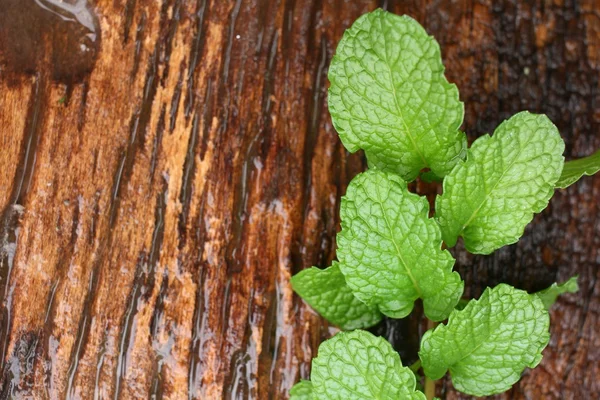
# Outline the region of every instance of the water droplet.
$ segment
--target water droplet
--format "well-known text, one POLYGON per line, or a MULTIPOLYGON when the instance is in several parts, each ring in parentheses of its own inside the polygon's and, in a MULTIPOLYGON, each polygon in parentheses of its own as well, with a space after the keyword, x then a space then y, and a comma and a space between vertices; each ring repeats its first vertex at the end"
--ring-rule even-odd
POLYGON ((67 84, 80 82, 93 69, 100 45, 100 31, 98 19, 86 0, 0 0, 0 62, 0 69, 15 76, 23 74, 34 74, 39 71, 49 71, 52 79, 67 84))

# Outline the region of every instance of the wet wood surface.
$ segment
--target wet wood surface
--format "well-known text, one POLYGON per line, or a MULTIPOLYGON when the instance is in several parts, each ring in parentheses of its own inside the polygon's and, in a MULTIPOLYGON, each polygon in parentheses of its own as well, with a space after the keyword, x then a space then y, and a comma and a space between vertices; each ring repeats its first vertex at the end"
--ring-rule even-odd
MULTIPOLYGON (((600 5, 595 1, 472 1, 182 0, 126 0, 66 1, 75 8, 57 7, 58 1, 0 0, 0 363, 0 398, 68 399, 151 398, 190 399, 284 399, 295 381, 309 376, 310 362, 320 342, 336 331, 306 307, 290 290, 289 276, 312 265, 327 266, 334 256, 339 202, 349 180, 365 166, 361 155, 347 155, 332 127, 326 106, 327 67, 342 33, 359 15, 378 6, 416 17, 440 42, 449 80, 457 84, 467 107, 464 128, 471 140, 493 129, 505 118, 522 109, 547 113, 566 139, 566 158, 588 155, 600 146, 600 5)), ((466 295, 478 296, 486 286, 504 282, 532 291, 579 273, 581 292, 562 297, 552 311, 552 338, 541 365, 498 399, 595 399, 600 397, 600 178, 595 176, 556 194, 547 210, 537 216, 519 243, 487 256, 472 256, 456 248, 457 268, 466 281, 466 295)), ((404 321, 386 321, 372 330, 390 339, 407 364, 413 361, 425 323, 419 312, 404 321)), ((445 399, 464 399, 446 379, 438 385, 438 395, 445 399)), ((423 186, 416 189, 431 195, 437 188, 423 186)))

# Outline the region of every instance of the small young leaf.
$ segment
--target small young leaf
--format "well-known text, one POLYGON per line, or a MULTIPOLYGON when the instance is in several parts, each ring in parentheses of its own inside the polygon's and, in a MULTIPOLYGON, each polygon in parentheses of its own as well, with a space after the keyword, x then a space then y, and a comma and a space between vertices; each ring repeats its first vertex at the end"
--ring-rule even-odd
POLYGON ((534 368, 542 359, 541 353, 549 341, 549 315, 539 297, 514 288, 508 285, 502 284, 492 289, 486 289, 479 300, 472 300, 464 310, 452 312, 447 325, 441 324, 433 330, 427 331, 423 337, 419 354, 426 375, 432 379, 440 379, 449 368, 454 386, 462 392, 476 396, 486 396, 506 391, 519 379, 525 367, 534 368))
POLYGON ((441 178, 436 175, 431 171, 425 171, 427 172, 423 172, 420 176, 420 180, 423 182, 428 183, 439 182, 443 182, 443 178, 441 178))
POLYGON ((558 181, 555 186, 562 189, 566 188, 579 180, 584 175, 590 176, 600 171, 600 150, 595 153, 587 157, 566 162, 565 162, 563 170, 559 180, 558 181))
POLYGON ((539 292, 535 293, 542 301, 545 307, 549 310, 556 300, 559 295, 566 293, 576 293, 579 289, 577 281, 578 276, 574 276, 567 281, 561 284, 554 283, 549 287, 539 292))
POLYGON ((340 267, 349 286, 357 297, 368 305, 377 306, 381 312, 391 317, 400 318, 407 316, 413 308, 415 299, 422 298, 426 316, 435 321, 443 320, 448 316, 462 295, 464 284, 457 272, 452 272, 454 260, 449 252, 441 249, 441 234, 436 222, 428 217, 429 205, 425 197, 420 197, 408 191, 406 183, 399 176, 376 170, 370 170, 359 175, 352 180, 342 201, 340 214, 342 229, 337 238, 340 267))
POLYGON ((345 330, 370 327, 378 323, 382 317, 376 306, 368 306, 356 298, 347 284, 337 262, 333 262, 332 266, 326 269, 312 268, 304 270, 292 277, 291 282, 293 288, 309 305, 330 322, 345 330))
POLYGON ((424 392, 424 388, 422 384, 421 383, 422 378, 423 378, 418 372, 411 369, 411 371, 415 377, 416 382, 415 389, 421 392, 424 392))
POLYGON ((525 226, 532 220, 534 213, 539 213, 546 207, 562 170, 564 143, 556 127, 546 116, 520 112, 502 123, 496 130, 493 136, 486 135, 477 139, 469 150, 466 161, 459 164, 444 180, 443 193, 436 201, 436 218, 441 228, 444 240, 449 247, 454 246, 459 236, 463 236, 466 249, 472 253, 487 254, 503 246, 514 243, 522 236, 525 226))
POLYGON ((312 383, 307 380, 301 380, 293 386, 290 392, 290 396, 289 400, 313 400, 313 390, 312 383))
POLYGON ((338 46, 330 66, 328 76, 331 83, 329 91, 328 103, 333 122, 345 147, 351 152, 364 149, 370 166, 399 174, 407 181, 413 180, 423 168, 428 167, 439 177, 446 175, 463 155, 466 148, 466 135, 458 129, 463 122, 464 108, 455 85, 451 84, 446 80, 438 43, 414 20, 407 16, 398 16, 379 9, 362 16, 346 31, 338 46))
POLYGON ((407 367, 403 367, 399 355, 387 341, 366 331, 357 330, 350 332, 342 332, 321 344, 318 351, 318 357, 313 359, 312 364, 311 379, 313 386, 313 399, 320 400, 376 399, 387 400, 407 399, 426 400, 425 395, 415 389, 416 383, 415 374, 407 367))
POLYGON ((470 300, 464 298, 460 298, 455 308, 457 310, 462 310, 469 304, 470 300))

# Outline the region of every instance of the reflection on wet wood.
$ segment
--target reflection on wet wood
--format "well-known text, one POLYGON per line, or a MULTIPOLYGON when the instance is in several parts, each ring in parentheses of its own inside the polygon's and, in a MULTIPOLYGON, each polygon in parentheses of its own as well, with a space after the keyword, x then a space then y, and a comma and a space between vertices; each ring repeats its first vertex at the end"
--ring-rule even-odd
MULTIPOLYGON (((598 102, 600 23, 592 1, 519 2, 355 1, 159 1, 111 0, 59 2, 55 0, 0 0, 0 323, 0 398, 198 398, 285 398, 294 381, 307 375, 318 343, 335 331, 294 297, 287 280, 294 272, 312 265, 326 266, 334 256, 338 201, 351 177, 365 167, 362 158, 345 154, 330 123, 325 104, 326 68, 342 32, 358 15, 379 5, 417 18, 440 40, 450 80, 457 83, 466 106, 465 128, 471 139, 493 129, 502 119, 522 109, 548 113, 567 140, 567 157, 587 155, 600 146, 598 102)), ((532 290, 579 273, 582 292, 562 298, 552 312, 553 338, 540 368, 529 372, 504 398, 588 399, 600 393, 598 340, 600 295, 599 177, 559 192, 518 243, 487 257, 471 256, 457 249, 457 267, 467 282, 467 293, 477 297, 485 286, 503 281, 532 290)), ((404 321, 387 321, 374 330, 391 339, 407 363, 413 361, 424 321, 418 313, 404 321)), ((446 399, 462 399, 445 379, 437 394, 446 399)))

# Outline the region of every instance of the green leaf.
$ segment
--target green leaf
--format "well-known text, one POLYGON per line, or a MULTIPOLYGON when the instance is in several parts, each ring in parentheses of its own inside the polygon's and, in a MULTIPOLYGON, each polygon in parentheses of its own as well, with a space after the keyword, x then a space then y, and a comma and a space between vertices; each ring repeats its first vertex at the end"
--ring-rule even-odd
POLYGON ((576 293, 579 289, 577 281, 578 276, 574 276, 567 281, 561 284, 554 283, 549 287, 539 292, 535 293, 542 301, 545 307, 549 310, 556 300, 559 295, 566 293, 576 293))
POLYGON ((441 249, 441 233, 435 221, 429 218, 429 205, 425 197, 420 197, 408 191, 406 182, 396 175, 376 170, 370 170, 359 175, 352 180, 342 201, 340 214, 342 229, 337 238, 340 267, 345 276, 348 285, 359 299, 371 306, 377 306, 381 312, 391 317, 400 318, 407 316, 413 308, 415 299, 423 298, 424 311, 428 318, 437 321, 447 318, 461 296, 464 284, 457 273, 452 271, 454 260, 449 252, 441 249))
POLYGON ((595 153, 587 157, 566 162, 565 162, 563 170, 561 175, 555 186, 562 189, 566 188, 579 180, 584 175, 591 176, 600 171, 600 150, 595 153))
POLYGON ((464 310, 452 312, 447 325, 442 324, 424 334, 419 354, 426 375, 432 379, 439 379, 450 369, 454 387, 462 392, 476 396, 486 396, 506 391, 519 379, 526 366, 532 368, 538 365, 542 358, 541 352, 549 342, 549 315, 540 298, 504 284, 486 289, 479 300, 472 300, 464 310))
POLYGON ((459 99, 458 89, 446 80, 439 45, 416 21, 407 16, 398 16, 379 9, 362 16, 344 33, 331 63, 328 76, 331 83, 329 91, 328 103, 333 122, 345 147, 351 152, 364 149, 370 166, 399 174, 407 181, 413 180, 421 169, 428 167, 438 176, 444 177, 464 154, 466 147, 466 136, 459 128, 463 120, 464 108, 459 99))
POLYGON ((473 253, 488 254, 503 246, 514 243, 522 236, 525 227, 533 218, 534 213, 539 213, 546 207, 562 170, 564 143, 556 127, 546 116, 520 112, 502 123, 496 130, 493 136, 485 135, 476 140, 468 153, 466 161, 462 162, 444 179, 443 193, 436 201, 436 218, 441 228, 444 240, 448 246, 455 246, 458 237, 462 235, 467 250, 473 253))
POLYGON ((304 270, 292 277, 291 282, 293 288, 309 305, 330 322, 346 330, 369 327, 378 323, 382 317, 376 306, 368 306, 356 298, 347 284, 337 262, 333 262, 332 266, 326 269, 312 268, 304 270))
POLYGON ((329 400, 368 399, 389 400, 406 399, 425 400, 425 395, 415 390, 416 382, 415 376, 408 367, 403 367, 399 355, 387 341, 366 331, 357 330, 350 332, 342 332, 321 344, 318 351, 318 357, 313 359, 312 363, 311 380, 313 384, 313 395, 316 400, 329 400))
POLYGON ((290 400, 313 400, 312 392, 313 394, 313 387, 311 382, 307 380, 302 380, 295 384, 290 391, 290 400))

